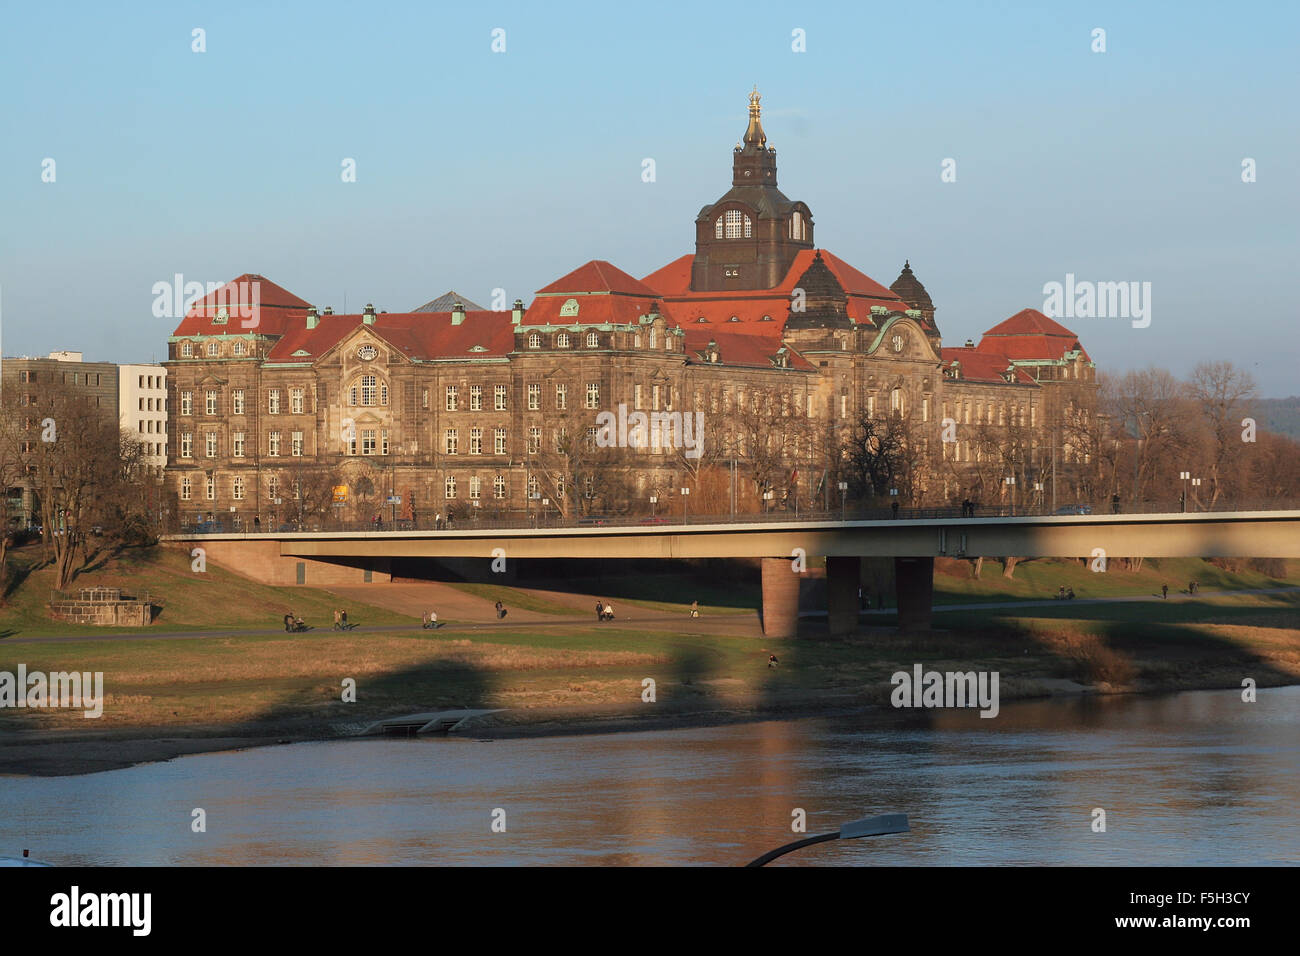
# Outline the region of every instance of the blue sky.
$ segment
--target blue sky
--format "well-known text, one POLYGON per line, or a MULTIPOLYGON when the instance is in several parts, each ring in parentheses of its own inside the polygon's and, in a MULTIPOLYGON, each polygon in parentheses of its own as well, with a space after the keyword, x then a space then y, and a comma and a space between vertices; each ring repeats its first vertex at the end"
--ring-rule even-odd
POLYGON ((487 306, 494 287, 530 302, 533 291, 591 258, 606 258, 638 278, 694 248, 693 216, 730 187, 730 151, 745 129, 747 91, 757 82, 783 191, 813 208, 818 243, 888 285, 907 257, 933 297, 945 344, 957 345, 1024 307, 1043 307, 1043 283, 1077 279, 1152 282, 1152 324, 1139 330, 1123 319, 1069 319, 1104 371, 1158 364, 1185 375, 1197 361, 1226 357, 1253 372, 1265 397, 1297 394, 1296 224, 1300 222, 1297 5, 1203 3, 734 3, 688 4, 20 3, 4 0, 0 21, 0 268, 5 356, 81 348, 89 360, 159 360, 175 321, 152 316, 153 284, 177 274, 206 283, 256 271, 320 306, 406 310, 452 288, 487 306), (957 160, 957 182, 940 182, 943 159, 957 160), (342 159, 356 159, 357 182, 341 182, 342 159), (1243 158, 1257 161, 1257 182, 1241 182, 1243 158), (206 53, 191 52, 193 28, 206 30, 206 53), (506 53, 492 53, 492 29, 506 30, 506 53), (1106 29, 1106 53, 1092 53, 1092 30, 1106 29), (41 182, 43 159, 56 160, 56 182, 41 182), (645 157, 656 160, 656 182, 641 181, 645 157), (790 49, 794 29, 806 31, 806 53, 790 49))

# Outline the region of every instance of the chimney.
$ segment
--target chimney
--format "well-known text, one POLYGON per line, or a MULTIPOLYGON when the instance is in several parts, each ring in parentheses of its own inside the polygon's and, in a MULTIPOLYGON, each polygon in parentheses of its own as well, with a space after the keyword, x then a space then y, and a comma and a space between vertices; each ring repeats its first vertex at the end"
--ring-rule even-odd
POLYGON ((451 325, 458 326, 464 322, 465 316, 465 309, 462 303, 456 302, 453 307, 451 314, 451 325))
POLYGON ((306 324, 306 329, 311 330, 316 329, 320 321, 316 307, 311 306, 307 309, 306 324))
POLYGON ((521 299, 516 299, 513 304, 512 317, 512 324, 516 326, 520 325, 524 312, 524 306, 521 299))
POLYGON ((374 325, 376 312, 373 304, 367 303, 363 311, 363 323, 369 325, 374 325))
POLYGON ((968 338, 965 342, 964 348, 973 348, 975 347, 972 339, 968 338))
POLYGON ((332 307, 327 306, 323 311, 322 315, 331 316, 335 313, 332 307))

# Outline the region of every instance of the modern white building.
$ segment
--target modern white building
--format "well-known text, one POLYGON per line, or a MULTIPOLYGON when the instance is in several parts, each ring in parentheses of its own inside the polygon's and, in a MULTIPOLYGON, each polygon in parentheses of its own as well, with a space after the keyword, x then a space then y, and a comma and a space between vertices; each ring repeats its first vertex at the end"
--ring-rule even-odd
POLYGON ((119 411, 121 428, 145 444, 147 464, 160 469, 167 465, 167 412, 166 369, 157 364, 139 365, 119 365, 119 411))

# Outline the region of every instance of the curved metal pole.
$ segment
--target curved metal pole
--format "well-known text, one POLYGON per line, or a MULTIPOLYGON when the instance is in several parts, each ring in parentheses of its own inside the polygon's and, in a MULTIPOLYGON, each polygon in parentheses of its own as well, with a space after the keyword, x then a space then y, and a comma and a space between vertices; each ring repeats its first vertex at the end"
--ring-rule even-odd
POLYGON ((746 864, 746 868, 763 866, 774 859, 806 846, 838 839, 840 838, 840 831, 815 836, 792 842, 769 852, 746 864))

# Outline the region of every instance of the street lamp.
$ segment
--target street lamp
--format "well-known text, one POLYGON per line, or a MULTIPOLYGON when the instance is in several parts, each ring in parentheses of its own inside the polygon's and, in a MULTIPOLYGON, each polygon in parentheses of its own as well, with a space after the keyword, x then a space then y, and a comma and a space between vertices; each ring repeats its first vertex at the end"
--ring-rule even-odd
POLYGON ((649 500, 652 508, 651 517, 653 518, 655 515, 655 507, 657 503, 657 495, 651 495, 649 500))
MULTIPOLYGON (((1194 489, 1199 488, 1203 479, 1197 478, 1191 478, 1191 484, 1194 489)), ((1197 492, 1193 491, 1193 495, 1195 496, 1197 492)))
POLYGON ((1183 484, 1181 495, 1181 510, 1184 514, 1187 509, 1187 483, 1191 476, 1189 471, 1181 471, 1179 477, 1183 484))
POLYGON ((1039 513, 1042 514, 1042 496, 1044 489, 1044 484, 1040 481, 1036 481, 1033 485, 1039 513))
POLYGON ((841 518, 842 521, 846 520, 846 496, 848 485, 846 481, 838 481, 838 487, 841 492, 842 513, 841 518))
POLYGON ((681 492, 683 508, 683 523, 686 523, 687 517, 687 503, 690 492, 689 487, 682 487, 681 492))
POLYGON ((1010 487, 1010 504, 1011 516, 1014 517, 1015 513, 1015 490, 1016 480, 1015 476, 1009 476, 1004 479, 1004 483, 1010 487))
POLYGON ((774 497, 774 492, 770 490, 763 492, 762 497, 765 503, 764 508, 764 514, 770 513, 770 503, 774 497))
POLYGON ((806 838, 782 846, 763 855, 749 863, 746 867, 760 867, 783 855, 806 846, 838 839, 850 839, 910 831, 907 814, 886 814, 870 818, 866 818, 843 825, 838 831, 806 838))

